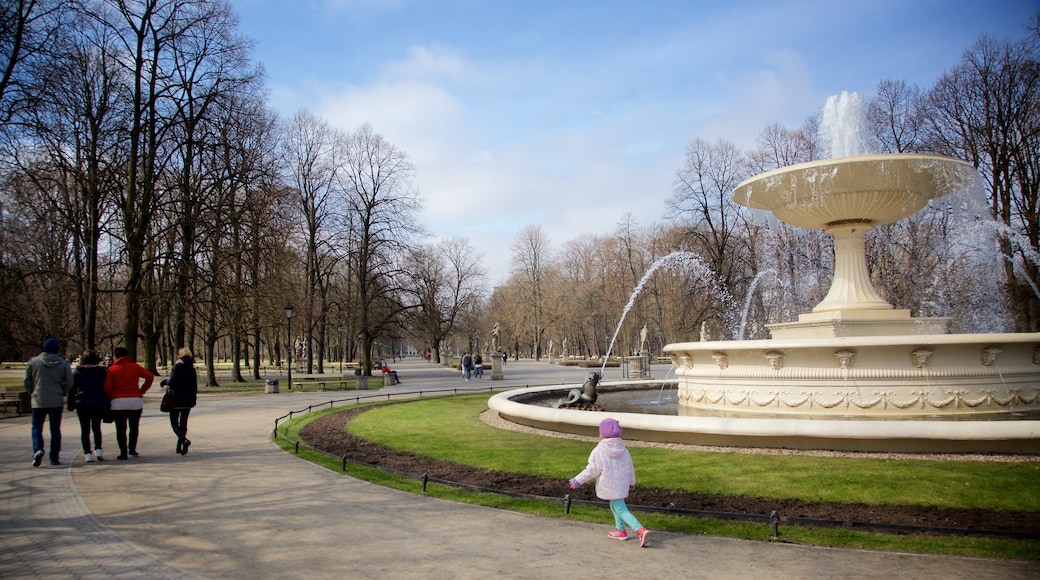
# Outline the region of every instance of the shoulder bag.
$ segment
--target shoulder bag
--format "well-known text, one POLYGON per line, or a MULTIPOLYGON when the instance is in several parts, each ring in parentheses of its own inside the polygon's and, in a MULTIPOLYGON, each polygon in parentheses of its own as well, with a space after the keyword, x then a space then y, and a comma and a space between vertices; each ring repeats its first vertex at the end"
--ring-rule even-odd
POLYGON ((160 409, 163 412, 169 412, 173 410, 175 404, 174 397, 174 390, 168 386, 162 398, 160 409))

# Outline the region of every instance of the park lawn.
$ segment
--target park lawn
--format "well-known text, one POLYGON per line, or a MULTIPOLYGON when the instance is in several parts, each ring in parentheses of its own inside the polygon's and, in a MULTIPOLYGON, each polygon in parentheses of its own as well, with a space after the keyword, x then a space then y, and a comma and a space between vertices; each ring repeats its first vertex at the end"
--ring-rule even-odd
MULTIPOLYGON (((1031 463, 1012 464, 819 458, 792 456, 783 457, 633 448, 641 485, 672 487, 708 493, 756 493, 766 497, 800 497, 809 501, 828 496, 843 502, 893 493, 910 505, 1006 506, 1019 501, 1031 511, 1037 511, 1036 472, 1031 463), (934 477, 952 477, 947 483, 920 484, 934 477), (885 481, 893 471, 907 485, 885 481), (1000 489, 1013 490, 1007 502, 999 498, 1000 489), (938 471, 933 463, 949 464, 938 471), (851 497, 842 496, 840 490, 850 490, 851 497), (961 493, 961 486, 975 490, 961 493)), ((398 403, 361 414, 347 427, 356 435, 424 455, 487 468, 568 478, 582 468, 593 443, 534 436, 490 428, 478 419, 486 407, 486 393, 398 403)), ((604 506, 576 504, 564 512, 559 501, 477 492, 433 482, 427 486, 412 476, 387 472, 370 466, 350 463, 300 444, 299 431, 307 423, 327 413, 342 411, 354 405, 304 414, 279 425, 276 443, 287 451, 332 470, 387 487, 449 500, 539 515, 600 523, 611 519, 604 506)), ((818 546, 978 557, 1040 560, 1040 544, 1037 540, 919 534, 893 534, 815 526, 784 526, 780 534, 783 541, 818 546)), ((761 523, 650 512, 641 514, 641 522, 653 529, 688 534, 701 534, 761 541, 772 541, 770 526, 761 523)))
MULTIPOLYGON (((799 454, 769 455, 630 447, 640 486, 680 489, 707 494, 739 495, 820 502, 833 502, 1037 512, 1040 518, 1040 462, 931 461, 927 460, 808 456, 799 454)), ((478 417, 486 408, 487 394, 416 401, 383 407, 357 416, 348 426, 350 433, 388 446, 434 458, 501 471, 529 473, 566 480, 583 468, 594 443, 531 435, 497 429, 484 424, 478 417), (460 441, 480 443, 459 445, 460 441)))

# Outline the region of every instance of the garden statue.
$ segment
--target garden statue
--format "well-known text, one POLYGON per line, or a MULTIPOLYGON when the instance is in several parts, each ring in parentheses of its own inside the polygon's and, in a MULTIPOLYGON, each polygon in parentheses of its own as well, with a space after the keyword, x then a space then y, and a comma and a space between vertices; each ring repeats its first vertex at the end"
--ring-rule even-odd
POLYGON ((597 371, 589 374, 589 376, 583 384, 581 389, 571 389, 566 400, 557 400, 555 408, 573 408, 585 410, 603 411, 602 407, 595 404, 598 397, 597 386, 602 377, 601 373, 597 371))

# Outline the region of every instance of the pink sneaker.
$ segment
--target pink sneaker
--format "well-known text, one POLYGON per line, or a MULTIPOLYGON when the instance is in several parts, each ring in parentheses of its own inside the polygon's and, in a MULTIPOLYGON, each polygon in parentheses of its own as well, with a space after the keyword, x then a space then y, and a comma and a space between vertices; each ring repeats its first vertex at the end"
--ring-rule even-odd
POLYGON ((619 530, 615 529, 608 533, 608 537, 612 539, 623 541, 627 540, 628 538, 627 534, 625 530, 619 530))
POLYGON ((649 532, 646 527, 642 527, 636 532, 640 543, 640 547, 645 547, 647 543, 649 532))

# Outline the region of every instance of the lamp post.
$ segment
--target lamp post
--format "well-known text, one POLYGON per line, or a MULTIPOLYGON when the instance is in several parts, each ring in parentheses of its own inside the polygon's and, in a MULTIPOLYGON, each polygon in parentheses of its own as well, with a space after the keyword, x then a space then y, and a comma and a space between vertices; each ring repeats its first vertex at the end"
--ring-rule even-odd
POLYGON ((287 372, 288 390, 292 390, 292 353, 291 322, 293 315, 294 306, 289 302, 285 307, 285 313, 287 321, 287 342, 286 346, 287 360, 287 372))

